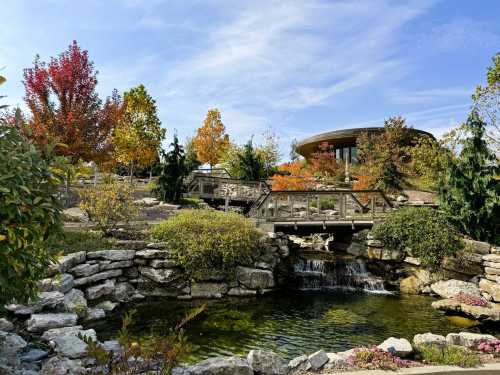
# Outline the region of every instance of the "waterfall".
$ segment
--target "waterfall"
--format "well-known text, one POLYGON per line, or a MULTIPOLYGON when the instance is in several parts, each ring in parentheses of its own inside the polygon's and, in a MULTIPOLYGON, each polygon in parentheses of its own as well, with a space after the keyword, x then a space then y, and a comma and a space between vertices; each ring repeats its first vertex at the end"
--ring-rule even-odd
POLYGON ((360 259, 353 259, 337 258, 330 260, 308 259, 299 258, 294 266, 294 272, 296 283, 296 287, 300 290, 308 291, 331 290, 351 290, 355 291, 359 290, 372 293, 390 293, 385 290, 383 280, 374 276, 367 271, 365 262, 360 259))

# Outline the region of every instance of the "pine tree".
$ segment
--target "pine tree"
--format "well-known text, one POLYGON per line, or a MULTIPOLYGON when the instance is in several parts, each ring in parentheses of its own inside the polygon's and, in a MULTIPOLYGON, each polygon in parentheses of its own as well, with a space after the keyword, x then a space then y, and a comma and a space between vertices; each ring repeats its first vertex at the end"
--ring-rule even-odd
POLYGON ((167 153, 163 153, 164 160, 162 164, 156 193, 162 201, 169 202, 178 203, 182 196, 183 180, 187 173, 186 160, 183 148, 179 143, 177 135, 174 135, 174 139, 171 144, 172 150, 167 153))
POLYGON ((497 178, 500 174, 500 168, 494 155, 489 149, 485 137, 486 124, 480 119, 475 109, 469 116, 465 127, 470 136, 463 141, 463 147, 458 158, 450 160, 443 187, 440 192, 441 207, 447 214, 452 222, 464 233, 477 240, 499 242, 497 230, 500 217, 500 185, 497 178))
POLYGON ((240 178, 247 181, 258 180, 265 176, 265 167, 264 162, 262 158, 255 150, 253 147, 252 139, 243 147, 243 149, 238 155, 238 172, 240 178))

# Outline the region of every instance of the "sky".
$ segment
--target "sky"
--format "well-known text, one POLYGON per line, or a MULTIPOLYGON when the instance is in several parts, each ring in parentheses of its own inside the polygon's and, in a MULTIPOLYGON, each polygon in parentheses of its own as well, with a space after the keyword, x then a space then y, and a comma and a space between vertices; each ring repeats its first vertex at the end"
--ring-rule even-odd
POLYGON ((98 92, 103 99, 115 88, 122 92, 142 83, 157 102, 159 116, 170 140, 175 131, 181 140, 193 135, 202 122, 209 108, 219 108, 228 133, 235 142, 243 143, 252 137, 258 144, 264 133, 273 132, 278 136, 283 159, 287 159, 291 141, 331 130, 367 126, 382 126, 384 119, 398 115, 405 117, 410 126, 429 131, 438 137, 467 118, 471 103, 470 97, 476 85, 485 83, 486 69, 495 53, 500 52, 500 0, 339 1, 331 0, 264 1, 128 0, 2 0, 2 24, 0 28, 0 73, 9 80, 1 87, 2 103, 24 108, 23 69, 31 67, 36 53, 45 61, 65 50, 74 39, 87 50, 98 71, 98 92))

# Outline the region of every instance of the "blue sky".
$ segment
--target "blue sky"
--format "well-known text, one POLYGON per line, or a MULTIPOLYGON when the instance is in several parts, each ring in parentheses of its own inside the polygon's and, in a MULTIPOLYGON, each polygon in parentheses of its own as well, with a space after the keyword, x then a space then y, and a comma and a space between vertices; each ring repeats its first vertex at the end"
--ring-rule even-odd
POLYGON ((23 106, 22 69, 31 66, 36 53, 46 60, 66 49, 73 39, 88 51, 99 72, 98 90, 102 97, 110 94, 113 88, 123 91, 142 82, 157 101, 160 118, 170 137, 176 129, 182 140, 201 125, 208 108, 219 107, 228 132, 235 141, 244 142, 254 135, 257 140, 269 129, 278 134, 284 158, 288 156, 289 144, 293 138, 300 139, 319 132, 358 126, 377 126, 390 116, 403 115, 411 126, 429 131, 438 136, 465 119, 470 106, 470 96, 475 86, 485 82, 485 71, 493 55, 500 50, 500 0, 386 1, 328 1, 324 0, 270 1, 251 1, 71 0, 4 0, 0 33, 0 69, 9 81, 1 88, 7 96, 1 103, 23 106))

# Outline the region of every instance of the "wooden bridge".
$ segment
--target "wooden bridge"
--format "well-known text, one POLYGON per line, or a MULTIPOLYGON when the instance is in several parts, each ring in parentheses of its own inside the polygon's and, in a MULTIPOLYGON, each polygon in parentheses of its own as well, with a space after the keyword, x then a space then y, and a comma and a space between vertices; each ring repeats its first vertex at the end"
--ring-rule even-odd
POLYGON ((270 192, 270 188, 265 181, 246 181, 239 179, 232 178, 227 175, 222 174, 216 175, 203 172, 194 172, 188 182, 185 197, 196 197, 212 203, 220 204, 224 203, 227 209, 229 205, 242 206, 249 208, 261 197, 264 196, 270 192))
POLYGON ((192 174, 187 186, 187 191, 183 196, 200 198, 208 202, 220 205, 224 204, 226 210, 231 206, 242 206, 247 208, 248 216, 254 220, 260 226, 266 226, 271 230, 278 226, 285 227, 324 226, 371 226, 375 221, 383 219, 393 207, 389 199, 380 190, 361 190, 339 189, 320 191, 272 191, 265 181, 244 181, 239 179, 202 172, 192 174))
POLYGON ((362 190, 336 189, 324 191, 272 191, 259 198, 250 210, 249 216, 255 219, 259 225, 270 224, 274 227, 278 226, 287 227, 321 226, 325 227, 330 226, 371 226, 375 222, 384 218, 393 208, 388 198, 379 190, 362 190))

